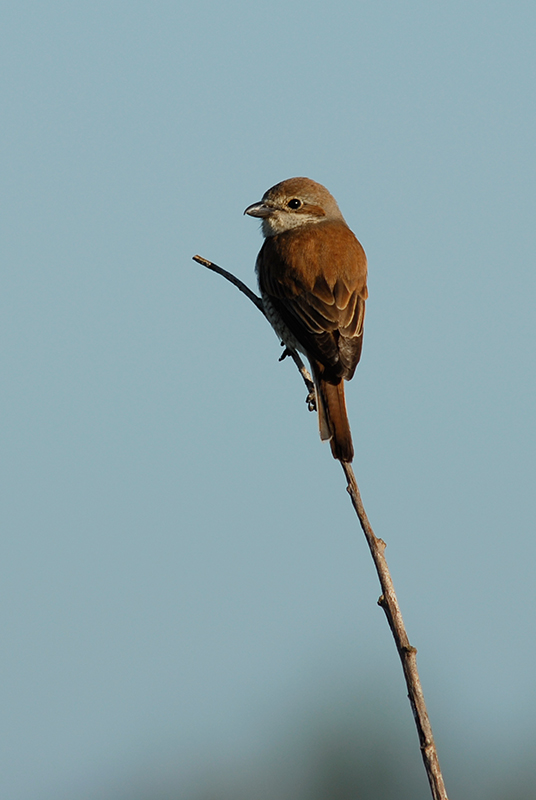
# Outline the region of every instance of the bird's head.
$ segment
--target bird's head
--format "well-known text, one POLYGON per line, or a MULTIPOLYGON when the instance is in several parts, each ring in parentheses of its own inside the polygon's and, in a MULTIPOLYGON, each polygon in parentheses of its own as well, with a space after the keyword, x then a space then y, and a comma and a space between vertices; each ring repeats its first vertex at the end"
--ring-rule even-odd
POLYGON ((298 177, 285 180, 270 188, 264 195, 261 201, 251 205, 245 210, 245 214, 262 219, 262 231, 265 238, 305 225, 314 224, 330 220, 345 221, 334 198, 323 185, 303 177, 298 177))

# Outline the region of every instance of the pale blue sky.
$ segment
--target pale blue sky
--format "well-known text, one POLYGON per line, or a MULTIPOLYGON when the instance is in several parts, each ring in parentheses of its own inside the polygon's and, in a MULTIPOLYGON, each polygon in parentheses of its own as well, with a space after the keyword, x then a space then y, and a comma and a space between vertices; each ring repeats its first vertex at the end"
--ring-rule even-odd
POLYGON ((358 479, 373 527, 388 543, 387 554, 419 665, 447 775, 461 774, 474 756, 473 784, 460 778, 456 796, 475 800, 491 764, 536 744, 534 527, 535 438, 535 5, 527 2, 211 2, 21 2, 0 11, 1 141, 2 516, 0 692, 2 696, 0 795, 11 800, 115 799, 136 775, 185 774, 261 749, 301 710, 328 702, 332 692, 393 693, 393 718, 414 738, 397 656, 376 601, 379 591, 369 554, 354 519, 339 467, 318 438, 315 418, 306 412, 304 389, 290 361, 278 364, 279 343, 257 310, 231 286, 190 261, 195 252, 212 259, 254 285, 254 259, 262 241, 256 222, 241 213, 273 183, 302 174, 327 185, 369 255, 370 286, 363 359, 348 392, 358 479))

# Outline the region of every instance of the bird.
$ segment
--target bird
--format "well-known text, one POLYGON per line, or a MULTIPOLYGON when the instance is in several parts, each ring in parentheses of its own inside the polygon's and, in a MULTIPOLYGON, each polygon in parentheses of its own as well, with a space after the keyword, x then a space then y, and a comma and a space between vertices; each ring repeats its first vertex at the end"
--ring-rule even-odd
POLYGON ((265 314, 284 346, 302 352, 309 361, 314 382, 320 434, 322 440, 329 440, 334 458, 342 462, 352 463, 354 450, 345 401, 344 382, 352 378, 361 356, 367 287, 367 259, 362 246, 347 224, 335 199, 323 185, 304 177, 294 177, 276 184, 266 191, 261 200, 247 207, 244 214, 261 219, 264 241, 256 261, 256 272, 265 314))

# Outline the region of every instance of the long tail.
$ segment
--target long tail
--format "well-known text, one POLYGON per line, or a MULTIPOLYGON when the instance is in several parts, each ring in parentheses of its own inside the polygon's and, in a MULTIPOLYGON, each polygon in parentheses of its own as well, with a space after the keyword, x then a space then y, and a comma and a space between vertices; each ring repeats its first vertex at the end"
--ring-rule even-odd
POLYGON ((322 378, 321 370, 315 366, 314 370, 320 435, 322 440, 329 440, 334 458, 344 462, 352 462, 354 454, 351 432, 347 414, 343 380, 336 384, 330 383, 322 378))

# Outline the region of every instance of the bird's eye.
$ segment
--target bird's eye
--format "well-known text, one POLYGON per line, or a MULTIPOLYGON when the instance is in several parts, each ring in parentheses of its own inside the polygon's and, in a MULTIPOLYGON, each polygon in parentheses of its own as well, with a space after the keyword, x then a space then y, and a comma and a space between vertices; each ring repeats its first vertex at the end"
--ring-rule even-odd
POLYGON ((295 198, 290 200, 287 204, 289 208, 294 209, 294 210, 299 208, 302 204, 301 200, 297 199, 299 198, 295 198))

